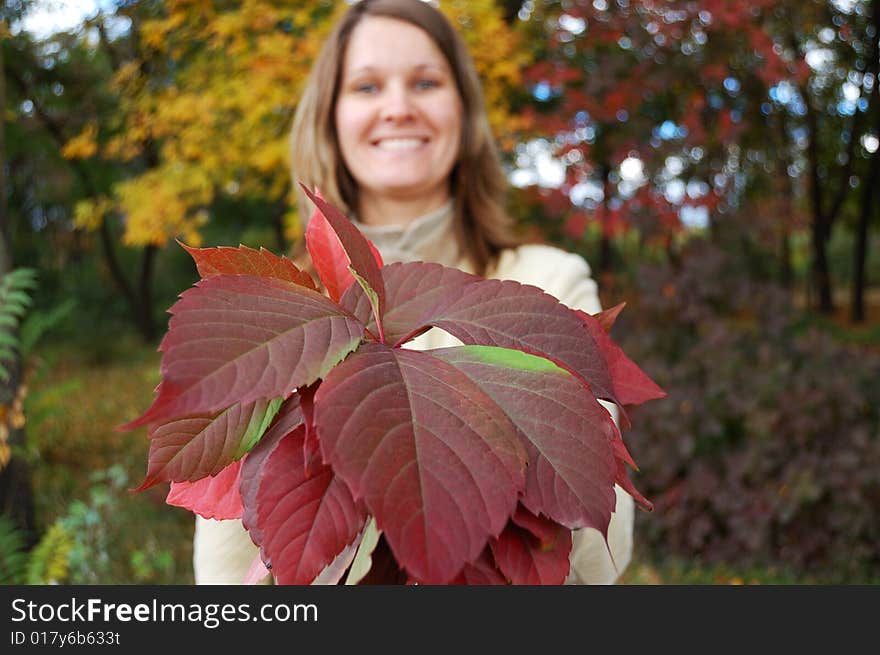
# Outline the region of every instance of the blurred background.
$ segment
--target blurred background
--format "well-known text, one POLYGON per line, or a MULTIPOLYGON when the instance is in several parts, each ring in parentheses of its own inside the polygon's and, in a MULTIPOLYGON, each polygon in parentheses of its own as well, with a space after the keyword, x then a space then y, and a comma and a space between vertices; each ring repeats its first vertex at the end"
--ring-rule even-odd
MULTIPOLYGON (((620 582, 631 584, 844 584, 880 582, 880 60, 880 0, 525 0, 441 0, 438 5, 460 28, 480 69, 491 119, 511 178, 510 211, 524 232, 584 255, 593 268, 605 307, 627 303, 611 335, 669 395, 634 409, 624 438, 640 468, 631 478, 657 508, 637 514, 635 557, 620 582)), ((159 346, 175 296, 198 279, 191 259, 175 241, 206 246, 243 244, 285 254, 302 235, 286 167, 286 134, 309 66, 330 26, 348 3, 289 0, 6 0, 2 11, 0 198, 0 583, 190 584, 192 515, 163 503, 167 484, 134 494, 146 470, 147 435, 113 430, 146 410, 159 379, 159 346)))

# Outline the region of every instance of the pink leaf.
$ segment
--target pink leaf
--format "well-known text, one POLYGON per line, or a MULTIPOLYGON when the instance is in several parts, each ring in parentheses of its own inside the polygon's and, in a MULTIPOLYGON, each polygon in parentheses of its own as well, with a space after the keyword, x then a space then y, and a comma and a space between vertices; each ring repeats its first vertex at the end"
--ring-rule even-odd
POLYGON ((489 397, 454 367, 426 353, 389 348, 380 344, 365 344, 326 377, 315 396, 315 421, 324 458, 358 498, 363 498, 401 566, 414 578, 428 584, 444 584, 456 576, 464 564, 477 558, 490 536, 499 534, 515 507, 517 496, 524 486, 525 453, 513 425, 489 397))
POLYGON ((208 519, 232 519, 241 518, 243 509, 239 486, 242 459, 223 468, 216 476, 203 478, 193 482, 172 482, 166 500, 167 504, 185 508, 208 519))
POLYGON ((317 291, 314 281, 308 274, 298 269, 295 264, 285 257, 280 257, 263 248, 257 250, 241 245, 237 248, 227 247, 205 248, 194 248, 180 244, 193 258, 200 276, 204 278, 222 274, 240 274, 284 280, 317 291))
POLYGON ((241 584, 248 585, 253 585, 259 583, 270 575, 270 572, 263 562, 259 554, 254 558, 241 584))
POLYGON ((145 414, 120 429, 126 429, 188 415, 212 413, 238 403, 246 404, 261 398, 285 398, 297 387, 310 384, 324 375, 359 344, 364 331, 363 325, 325 297, 304 287, 274 279, 249 276, 217 275, 198 282, 195 287, 186 291, 172 308, 169 329, 160 346, 163 356, 161 366, 162 379, 154 402, 145 414))
POLYGON ((263 536, 261 547, 264 561, 271 561, 274 578, 278 584, 309 584, 354 540, 365 523, 366 515, 356 504, 347 487, 338 480, 330 467, 324 466, 308 478, 304 476, 303 443, 305 428, 301 426, 282 439, 268 457, 264 465, 256 496, 257 523, 263 536))

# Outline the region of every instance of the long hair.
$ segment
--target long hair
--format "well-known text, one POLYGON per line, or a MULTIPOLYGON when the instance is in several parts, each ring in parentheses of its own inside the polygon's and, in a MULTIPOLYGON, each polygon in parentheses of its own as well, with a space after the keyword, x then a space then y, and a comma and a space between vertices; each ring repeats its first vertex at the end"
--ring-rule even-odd
POLYGON ((460 250, 468 260, 476 273, 482 275, 494 264, 501 250, 521 243, 505 210, 507 183, 485 111, 482 89, 472 60, 460 36, 441 12, 422 0, 362 0, 352 6, 336 24, 323 46, 313 66, 295 113, 291 133, 291 169, 301 220, 306 220, 313 208, 299 187, 300 182, 312 189, 318 187, 324 197, 349 215, 358 209, 358 187, 342 158, 335 126, 334 111, 339 89, 342 64, 351 34, 360 21, 368 16, 393 18, 412 24, 426 32, 438 47, 450 66, 463 106, 463 125, 459 153, 451 173, 450 187, 453 199, 455 236, 460 250))

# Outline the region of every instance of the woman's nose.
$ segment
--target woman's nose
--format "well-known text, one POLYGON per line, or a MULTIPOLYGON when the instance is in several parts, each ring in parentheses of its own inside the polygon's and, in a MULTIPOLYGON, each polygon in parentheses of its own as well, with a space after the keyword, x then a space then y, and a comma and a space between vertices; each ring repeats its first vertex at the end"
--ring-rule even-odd
POLYGON ((398 121, 411 119, 414 114, 412 99, 407 89, 401 85, 389 85, 386 90, 384 101, 381 110, 381 116, 383 120, 394 121, 398 121))

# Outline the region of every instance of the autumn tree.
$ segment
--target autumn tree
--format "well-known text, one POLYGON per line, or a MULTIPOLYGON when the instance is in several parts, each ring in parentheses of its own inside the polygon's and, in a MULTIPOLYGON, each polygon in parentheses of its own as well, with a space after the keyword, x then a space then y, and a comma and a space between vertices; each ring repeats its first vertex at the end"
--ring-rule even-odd
MULTIPOLYGON (((118 8, 116 18, 127 17, 132 24, 124 38, 110 39, 101 16, 91 22, 101 36, 100 43, 115 64, 111 87, 119 100, 118 110, 109 122, 90 121, 65 146, 65 155, 72 160, 96 158, 124 166, 129 173, 103 193, 93 194, 77 206, 76 223, 86 230, 102 230, 110 218, 118 217, 124 225, 122 243, 145 250, 145 261, 140 280, 141 304, 149 307, 150 272, 147 268, 157 250, 176 238, 197 246, 219 200, 233 203, 256 200, 264 210, 276 236, 272 247, 283 251, 301 232, 292 201, 287 159, 287 133, 301 88, 328 29, 348 6, 344 3, 320 3, 298 0, 244 0, 222 4, 197 0, 175 0, 166 3, 132 2, 118 8)), ((516 39, 492 1, 443 3, 443 9, 460 28, 484 77, 490 116, 500 136, 512 133, 518 124, 505 99, 518 83, 523 57, 516 39)))
MULTIPOLYGON (((682 71, 698 69, 697 56, 705 42, 706 14, 691 3, 553 2, 529 3, 519 16, 543 46, 536 63, 526 74, 536 99, 538 128, 555 138, 556 154, 566 167, 566 179, 560 191, 589 212, 589 218, 601 225, 600 271, 610 268, 611 235, 637 225, 644 231, 658 233, 667 245, 680 226, 678 215, 682 198, 669 194, 667 181, 683 174, 704 156, 694 148, 707 137, 706 120, 722 126, 717 138, 722 144, 731 138, 730 122, 693 110, 706 106, 694 74, 684 75, 682 71), (593 188, 592 202, 583 203, 584 186, 593 188), (638 215, 654 223, 639 225, 638 215), (671 171, 667 164, 670 157, 676 158, 671 171), (627 161, 630 171, 620 168, 627 161)), ((708 189, 692 200, 694 204, 712 202, 708 189)), ((578 222, 584 211, 574 211, 573 220, 578 222)))

